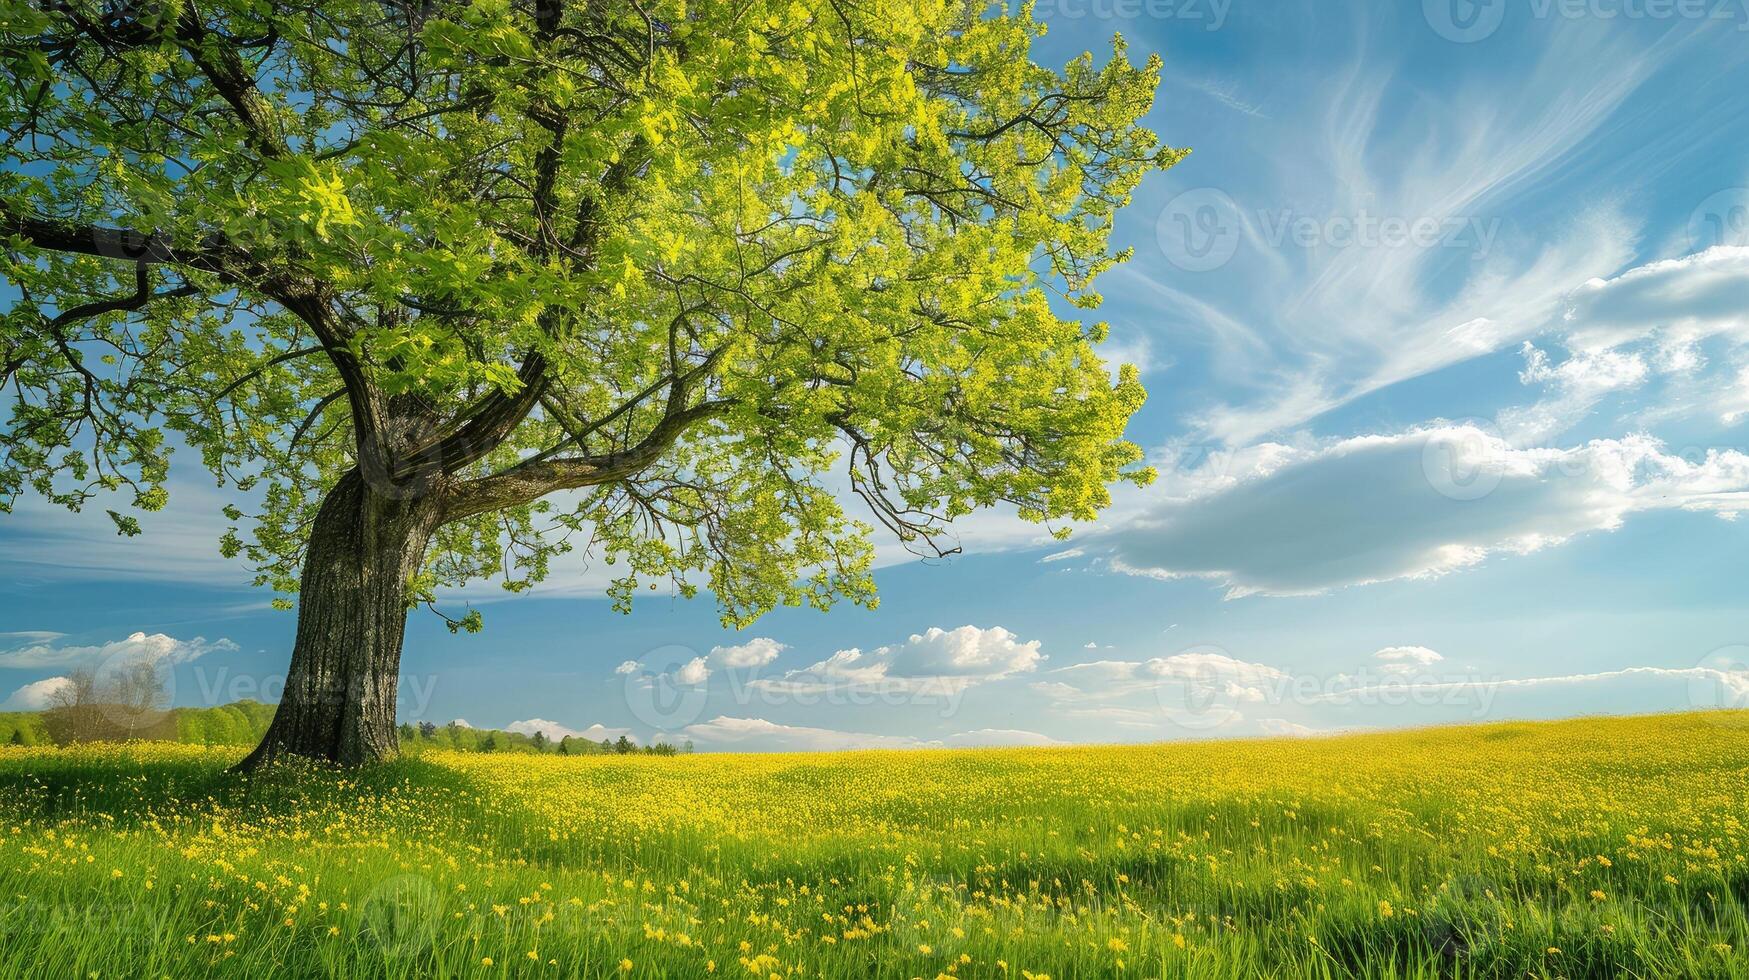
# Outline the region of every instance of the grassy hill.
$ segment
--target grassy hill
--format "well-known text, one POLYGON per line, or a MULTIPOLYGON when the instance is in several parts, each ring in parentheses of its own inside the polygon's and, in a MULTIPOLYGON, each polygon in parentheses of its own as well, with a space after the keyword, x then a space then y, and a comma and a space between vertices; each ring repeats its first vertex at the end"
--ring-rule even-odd
POLYGON ((1749 924, 1749 715, 1711 713, 1450 728, 1332 738, 1106 747, 611 759, 436 751, 364 772, 285 768, 251 780, 223 772, 240 749, 145 743, 0 752, 0 964, 38 976, 705 976, 956 977, 1742 976, 1749 924))

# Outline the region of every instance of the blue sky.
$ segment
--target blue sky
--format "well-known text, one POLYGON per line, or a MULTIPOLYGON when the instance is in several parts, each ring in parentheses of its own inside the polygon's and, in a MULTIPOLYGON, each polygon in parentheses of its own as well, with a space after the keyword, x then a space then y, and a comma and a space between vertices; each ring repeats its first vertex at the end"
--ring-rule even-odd
MULTIPOLYGON (((1045 0, 1040 58, 1060 63, 1123 32, 1136 59, 1160 51, 1167 72, 1151 125, 1193 156, 1143 185, 1116 232, 1136 257, 1101 282, 1114 356, 1140 364, 1151 397, 1130 430, 1162 472, 1154 487, 1121 493, 1108 519, 1059 544, 1002 514, 979 515, 962 528, 965 556, 924 564, 885 548, 879 610, 781 611, 738 633, 721 629, 709 600, 649 599, 624 618, 598 597, 599 571, 569 567, 531 598, 472 593, 488 624, 481 636, 451 636, 434 616, 413 614, 403 662, 402 718, 691 740, 703 750, 1147 740, 1294 733, 1508 718, 1749 705, 1749 522, 1734 519, 1749 497, 1749 0, 1453 0, 1355 5, 1244 0, 1045 0)), ((272 696, 295 624, 217 553, 220 498, 192 464, 177 475, 172 506, 137 539, 118 539, 100 509, 72 516, 28 500, 0 524, 0 697, 14 708, 34 705, 67 668, 146 647, 173 664, 177 704, 272 696)))

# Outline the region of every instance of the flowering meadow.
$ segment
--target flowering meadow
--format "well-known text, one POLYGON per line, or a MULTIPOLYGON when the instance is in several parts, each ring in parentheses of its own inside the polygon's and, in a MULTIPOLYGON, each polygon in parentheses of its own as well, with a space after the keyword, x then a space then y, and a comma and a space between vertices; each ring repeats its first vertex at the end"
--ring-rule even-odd
POLYGON ((1744 976, 1749 937, 1749 718, 1738 712, 1435 729, 1337 737, 1112 747, 657 757, 579 757, 434 753, 359 772, 286 767, 252 779, 225 773, 241 751, 151 743, 0 751, 0 975, 45 977, 360 976, 914 977, 1251 976, 1744 976))

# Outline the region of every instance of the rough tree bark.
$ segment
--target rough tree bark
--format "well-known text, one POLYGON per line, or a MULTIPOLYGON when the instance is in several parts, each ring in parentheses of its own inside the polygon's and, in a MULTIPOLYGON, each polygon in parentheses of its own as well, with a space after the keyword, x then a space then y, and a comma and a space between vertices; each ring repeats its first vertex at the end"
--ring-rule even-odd
POLYGON ((292 754, 351 766, 393 758, 398 750, 395 715, 398 670, 407 612, 407 583, 418 572, 431 536, 442 520, 442 495, 426 484, 414 492, 369 481, 356 468, 341 478, 319 507, 303 565, 296 636, 283 696, 263 742, 235 768, 245 772, 269 764, 282 755, 292 754))

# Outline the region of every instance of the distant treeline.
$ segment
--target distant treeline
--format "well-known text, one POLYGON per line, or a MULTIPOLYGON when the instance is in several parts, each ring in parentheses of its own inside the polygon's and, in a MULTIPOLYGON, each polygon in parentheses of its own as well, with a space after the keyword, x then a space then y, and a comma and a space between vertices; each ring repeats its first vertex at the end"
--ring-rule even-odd
POLYGON ((694 751, 690 740, 679 747, 663 742, 641 747, 622 734, 616 740, 604 739, 596 741, 585 738, 569 736, 554 741, 538 731, 532 735, 498 730, 474 728, 454 722, 441 726, 428 722, 402 723, 399 727, 402 752, 413 753, 428 748, 464 751, 575 755, 634 754, 671 755, 694 751))
MULTIPOLYGON (((97 703, 66 704, 35 712, 0 712, 0 746, 62 746, 80 742, 146 740, 217 746, 253 746, 263 738, 276 707, 249 699, 211 708, 173 708, 161 711, 141 710, 137 706, 97 703)), ((491 729, 478 729, 454 723, 442 726, 424 722, 399 725, 402 749, 409 753, 432 749, 478 752, 539 753, 571 755, 638 754, 672 755, 693 750, 690 742, 679 748, 664 742, 642 747, 626 738, 596 741, 571 736, 555 742, 538 733, 531 735, 491 729)))
POLYGON ((190 744, 252 746, 264 736, 276 708, 250 699, 212 708, 174 708, 161 711, 143 711, 129 705, 85 704, 56 707, 44 711, 0 713, 0 745, 26 746, 71 744, 82 741, 115 741, 138 740, 172 741, 190 744))

